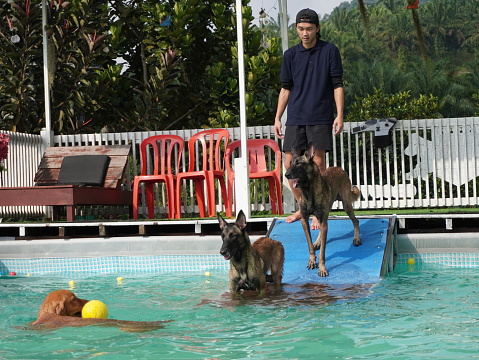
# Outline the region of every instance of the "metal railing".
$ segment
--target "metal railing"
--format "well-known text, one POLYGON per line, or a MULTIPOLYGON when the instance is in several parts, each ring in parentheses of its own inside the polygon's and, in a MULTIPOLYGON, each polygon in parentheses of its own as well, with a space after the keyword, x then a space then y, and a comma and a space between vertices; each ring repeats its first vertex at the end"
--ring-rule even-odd
MULTIPOLYGON (((466 206, 474 206, 479 204, 478 192, 479 160, 479 117, 466 118, 406 120, 398 121, 391 132, 391 145, 384 148, 377 148, 374 144, 374 132, 362 132, 353 134, 351 130, 361 123, 346 123, 342 134, 334 138, 334 150, 327 155, 328 166, 340 166, 349 173, 353 184, 361 189, 361 199, 355 205, 355 209, 367 209, 466 206)), ((64 135, 54 136, 54 146, 104 145, 131 145, 132 150, 124 185, 127 188, 131 186, 133 176, 140 173, 140 163, 139 144, 147 137, 159 134, 176 134, 187 140, 202 128, 171 131, 64 135)), ((14 133, 8 133, 10 137, 9 155, 5 163, 7 170, 1 174, 2 186, 32 186, 35 173, 43 152, 43 144, 40 136, 14 133)), ((252 182, 251 201, 253 211, 270 210, 267 186, 263 180, 252 182)), ((0 207, 0 216, 27 216, 45 213, 45 207, 0 207)), ((275 138, 273 126, 248 127, 248 138, 275 138)), ((157 213, 166 214, 166 201, 164 191, 160 185, 157 197, 157 213)), ((285 211, 292 211, 295 205, 287 184, 284 188, 284 203, 285 211)), ((194 198, 192 187, 185 185, 183 192, 185 200, 194 198)), ((240 128, 230 128, 231 140, 240 139, 240 128)), ((197 212, 193 202, 189 200, 189 204, 182 211, 189 213, 197 212)), ((223 211, 223 203, 219 192, 218 210, 223 211)), ((341 203, 335 202, 334 209, 341 209, 341 203)), ((145 209, 141 208, 139 213, 146 213, 145 209)), ((187 165, 183 157, 183 168, 187 165)))

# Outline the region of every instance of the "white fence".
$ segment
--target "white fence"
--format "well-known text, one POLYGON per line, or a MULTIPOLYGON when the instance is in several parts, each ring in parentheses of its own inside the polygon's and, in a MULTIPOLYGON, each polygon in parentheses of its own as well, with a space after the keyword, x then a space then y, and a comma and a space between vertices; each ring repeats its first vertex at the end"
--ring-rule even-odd
MULTIPOLYGON (((392 145, 385 148, 375 148, 374 143, 374 132, 364 132, 352 134, 351 130, 360 123, 346 123, 344 133, 334 138, 334 150, 328 155, 328 166, 341 166, 349 173, 353 184, 358 185, 362 194, 361 199, 354 207, 358 209, 366 209, 465 206, 474 206, 479 204, 478 192, 479 160, 479 117, 474 118, 409 120, 398 121, 392 131, 392 145)), ((31 186, 43 150, 40 136, 10 133, 9 155, 4 166, 9 170, 2 173, 0 179, 2 186, 31 186)), ((201 129, 160 132, 111 133, 101 134, 63 135, 54 136, 54 146, 104 145, 127 144, 132 145, 132 155, 125 181, 125 187, 131 186, 132 177, 140 172, 139 143, 148 136, 164 133, 177 134, 186 140, 201 129)), ((252 211, 270 210, 268 195, 263 181, 255 181, 252 193, 252 211)), ((0 207, 0 216, 36 215, 45 211, 44 207, 0 207)), ((248 138, 274 138, 273 126, 248 127, 248 138)), ((157 212, 166 214, 164 194, 159 192, 157 212)), ((285 209, 290 212, 295 205, 290 196, 285 196, 285 209)), ((232 141, 240 138, 240 128, 229 129, 232 141)), ((193 200, 194 194, 189 186, 185 193, 185 199, 189 197, 193 200)), ((195 212, 194 205, 190 205, 183 210, 190 213, 195 212)), ((286 195, 289 191, 287 185, 283 190, 286 195)), ((221 198, 217 210, 222 210, 221 198)), ((340 205, 337 201, 334 207, 339 209, 340 205)))
MULTIPOLYGON (((3 132, 9 134, 8 158, 4 161, 5 171, 0 171, 0 187, 9 187, 34 186, 33 180, 39 164, 42 158, 43 150, 42 138, 38 135, 25 134, 12 132, 3 132)), ((33 216, 39 216, 48 210, 44 207, 30 206, 24 207, 0 207, 0 218, 2 215, 17 216, 23 216, 25 213, 33 216)), ((2 195, 0 190, 0 197, 2 195)))
POLYGON ((478 205, 479 148, 479 117, 455 119, 434 119, 398 121, 395 127, 392 146, 382 149, 376 149, 372 144, 372 133, 360 133, 352 136, 347 131, 340 140, 341 151, 337 151, 333 158, 333 164, 344 167, 350 174, 353 184, 359 185, 363 197, 358 207, 363 209, 380 208, 399 208, 463 206, 471 206, 478 205))

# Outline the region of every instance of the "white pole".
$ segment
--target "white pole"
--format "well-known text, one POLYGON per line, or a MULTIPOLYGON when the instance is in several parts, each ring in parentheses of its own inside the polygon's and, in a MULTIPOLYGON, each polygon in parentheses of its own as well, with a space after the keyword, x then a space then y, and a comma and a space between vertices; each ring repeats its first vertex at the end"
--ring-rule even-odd
POLYGON ((289 46, 288 37, 288 23, 287 4, 287 0, 278 0, 279 12, 280 28, 281 32, 282 46, 283 53, 287 50, 289 46))
POLYGON ((44 84, 45 111, 45 128, 44 130, 46 135, 43 140, 45 146, 51 146, 51 124, 50 101, 50 88, 49 83, 48 52, 48 38, 46 33, 47 19, 47 9, 46 0, 42 0, 42 16, 43 38, 43 62, 44 84))
POLYGON ((240 128, 241 150, 241 157, 234 160, 235 182, 235 208, 237 213, 242 209, 247 219, 251 217, 250 195, 249 186, 249 169, 247 143, 248 136, 247 131, 246 106, 245 85, 244 51, 242 5, 242 0, 236 0, 236 19, 237 31, 238 53, 239 92, 240 108, 240 128))
MULTIPOLYGON (((282 47, 283 53, 289 48, 288 33, 287 6, 287 0, 278 0, 279 12, 280 26, 282 42, 282 47)), ((283 176, 283 207, 284 213, 287 213, 295 211, 295 207, 296 201, 292 192, 290 188, 288 180, 283 176)), ((283 127, 286 122, 287 118, 287 111, 285 111, 282 117, 282 121, 283 127)), ((286 171, 283 166, 283 175, 286 171)))

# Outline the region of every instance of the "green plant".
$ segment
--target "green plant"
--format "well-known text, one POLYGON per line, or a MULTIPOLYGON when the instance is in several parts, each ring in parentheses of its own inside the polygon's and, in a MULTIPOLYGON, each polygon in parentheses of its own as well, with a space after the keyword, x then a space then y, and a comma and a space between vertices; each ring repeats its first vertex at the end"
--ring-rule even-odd
POLYGON ((412 98, 408 90, 406 91, 394 94, 386 94, 382 91, 376 88, 374 94, 359 98, 358 96, 355 101, 350 107, 345 121, 362 121, 372 119, 376 119, 394 117, 398 119, 411 119, 434 118, 439 116, 438 112, 439 108, 437 96, 429 95, 421 95, 417 98, 412 98))
POLYGON ((0 120, 0 128, 11 131, 32 132, 39 131, 41 127, 43 102, 42 69, 39 65, 41 57, 41 8, 38 2, 12 2, 2 1, 0 9, 0 120))

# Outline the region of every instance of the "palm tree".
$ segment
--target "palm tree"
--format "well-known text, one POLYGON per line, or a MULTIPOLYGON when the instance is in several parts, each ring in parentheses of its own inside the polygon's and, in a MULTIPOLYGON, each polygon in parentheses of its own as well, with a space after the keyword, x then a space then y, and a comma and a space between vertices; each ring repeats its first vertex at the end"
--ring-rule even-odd
POLYGON ((369 24, 369 18, 364 1, 365 0, 358 0, 359 9, 361 14, 362 19, 366 30, 366 33, 367 37, 370 37, 369 24))
POLYGON ((404 88, 411 90, 411 94, 414 96, 418 96, 420 94, 432 94, 436 96, 441 97, 444 91, 449 85, 451 81, 450 75, 447 70, 450 66, 447 60, 442 60, 437 61, 430 60, 427 67, 425 62, 418 61, 414 62, 410 62, 406 65, 406 69, 404 75, 404 88))
POLYGON ((405 15, 403 11, 399 13, 393 14, 389 22, 378 25, 377 38, 385 43, 383 44, 388 44, 393 55, 397 56, 399 49, 404 48, 404 47, 409 48, 410 44, 414 38, 410 22, 405 15))
POLYGON ((379 3, 380 4, 384 6, 386 8, 391 12, 395 12, 398 6, 398 1, 396 0, 380 0, 379 3))
POLYGON ((448 2, 442 1, 437 1, 429 4, 427 8, 427 12, 425 14, 426 23, 428 26, 427 30, 434 42, 434 49, 436 53, 440 51, 441 47, 445 45, 445 39, 448 34, 450 19, 455 17, 456 10, 456 6, 448 2))
MULTIPOLYGON (((427 54, 427 48, 425 42, 421 24, 419 14, 416 8, 413 8, 409 10, 411 10, 414 26, 415 27, 418 40, 421 54, 421 55, 426 63, 428 59, 427 54)), ((408 0, 408 3, 411 5, 417 1, 412 0, 408 0)))
POLYGON ((338 31, 346 31, 350 25, 356 22, 356 19, 354 18, 353 11, 348 10, 344 8, 337 8, 331 15, 328 19, 327 23, 334 29, 338 31))

